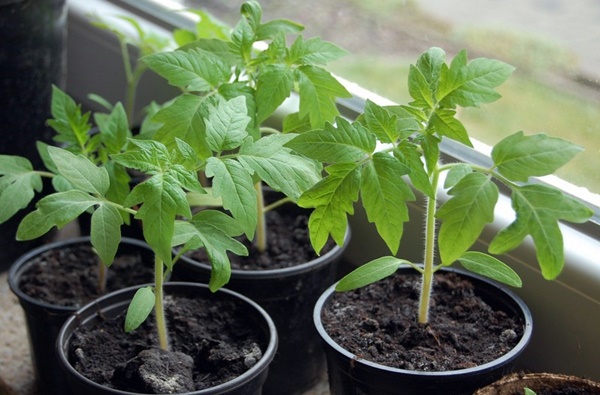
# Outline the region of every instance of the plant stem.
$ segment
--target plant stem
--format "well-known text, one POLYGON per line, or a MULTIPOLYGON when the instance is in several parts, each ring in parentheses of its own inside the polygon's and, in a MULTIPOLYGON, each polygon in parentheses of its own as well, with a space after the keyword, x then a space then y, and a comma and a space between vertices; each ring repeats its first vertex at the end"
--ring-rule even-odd
POLYGON ((257 248, 260 252, 264 252, 267 247, 266 222, 265 214, 264 199, 262 187, 262 182, 255 183, 255 188, 257 196, 257 208, 258 212, 257 225, 255 239, 255 244, 257 248))
POLYGON ((436 196, 439 177, 438 168, 433 170, 431 185, 432 184, 434 193, 433 197, 426 197, 427 206, 426 211, 424 265, 424 269, 422 275, 422 283, 419 307, 418 322, 425 325, 428 321, 428 316, 430 303, 430 299, 433 282, 434 264, 434 253, 436 233, 436 222, 435 217, 437 202, 437 196, 436 196))
POLYGON ((105 294, 106 290, 107 276, 107 267, 102 260, 98 257, 97 256, 98 264, 98 290, 101 295, 105 294))
POLYGON ((169 350, 168 332, 167 334, 166 321, 164 312, 163 293, 163 261, 157 256, 155 256, 155 310, 157 330, 159 339, 159 347, 164 350, 169 350))

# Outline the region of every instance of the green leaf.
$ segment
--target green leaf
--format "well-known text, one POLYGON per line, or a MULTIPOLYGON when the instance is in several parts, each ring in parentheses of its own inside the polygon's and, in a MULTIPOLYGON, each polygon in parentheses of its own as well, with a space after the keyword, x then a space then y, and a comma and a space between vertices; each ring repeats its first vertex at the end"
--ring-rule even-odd
POLYGON ((128 168, 132 168, 150 174, 160 173, 170 162, 170 155, 165 145, 159 142, 151 140, 129 140, 137 149, 131 149, 121 154, 116 154, 111 156, 112 159, 119 164, 128 168))
POLYGON ((98 204, 102 204, 102 200, 95 198, 87 193, 79 190, 73 190, 65 192, 58 192, 47 196, 41 199, 37 204, 37 209, 24 217, 19 226, 17 232, 17 240, 31 240, 41 236, 48 232, 54 226, 60 228, 77 218, 81 214, 91 207, 98 204))
POLYGON ((207 139, 208 144, 212 151, 220 153, 221 151, 231 150, 240 146, 242 142, 248 135, 246 128, 250 119, 247 113, 244 96, 241 96, 228 101, 220 100, 216 107, 209 107, 209 115, 205 120, 207 139))
POLYGON ((287 196, 296 201, 302 193, 321 179, 320 171, 315 162, 304 157, 293 154, 291 150, 283 146, 295 136, 288 133, 288 135, 269 135, 253 143, 242 146, 238 160, 251 172, 255 173, 273 189, 282 192, 287 196))
POLYGON ((559 138, 551 137, 545 134, 538 134, 530 136, 526 136, 520 131, 505 138, 494 146, 492 153, 492 158, 495 166, 502 175, 514 181, 526 181, 530 177, 547 175, 551 174, 568 162, 576 155, 583 150, 581 147, 559 138))
POLYGON ((486 224, 494 220, 494 210, 499 194, 498 187, 486 176, 480 173, 472 173, 462 178, 448 193, 452 197, 438 209, 436 216, 441 222, 438 244, 440 251, 441 260, 444 265, 450 265, 464 254, 478 238, 486 224))
POLYGON ((462 164, 458 164, 452 167, 448 172, 446 178, 444 182, 444 188, 446 189, 450 188, 454 186, 463 178, 467 175, 473 172, 473 171, 470 165, 463 163, 462 164))
POLYGON ((558 222, 561 219, 572 222, 584 222, 593 214, 592 210, 578 201, 565 195, 559 190, 543 185, 527 185, 520 187, 514 187, 512 195, 512 206, 516 213, 516 220, 498 234, 492 241, 489 247, 489 251, 494 254, 501 254, 511 250, 521 243, 526 235, 532 236, 536 250, 536 256, 545 279, 554 279, 562 270, 564 263, 563 239, 558 222))
POLYGON ((58 172, 76 188, 82 191, 103 196, 107 191, 110 185, 108 173, 105 168, 94 165, 89 159, 82 155, 76 155, 66 150, 56 147, 49 146, 48 149, 49 154, 57 168, 58 172))
POLYGON ((463 267, 470 271, 495 280, 514 287, 522 287, 522 282, 517 273, 508 266, 499 260, 489 255, 479 252, 467 252, 459 258, 459 260, 463 267))
POLYGON ((358 199, 360 178, 360 166, 353 163, 343 163, 330 166, 326 169, 330 174, 301 195, 298 201, 298 206, 306 208, 314 207, 315 209, 311 214, 309 221, 310 237, 313 248, 318 254, 326 243, 330 234, 338 245, 343 245, 347 227, 347 214, 353 214, 354 210, 353 205, 358 199))
POLYGON ((135 217, 142 220, 144 238, 156 254, 165 264, 170 269, 172 265, 171 242, 173 237, 175 217, 180 216, 191 218, 191 213, 184 191, 166 174, 158 173, 135 187, 124 203, 127 208, 138 204, 142 204, 135 217))
POLYGON ((468 135, 468 133, 463 124, 455 117, 456 111, 445 109, 437 109, 431 117, 429 126, 434 129, 437 134, 441 137, 445 136, 468 146, 473 147, 468 135))
POLYGON ((366 164, 363 168, 360 187, 362 200, 369 222, 374 223, 379 234, 385 242, 392 254, 397 253, 403 232, 403 225, 409 218, 406 201, 411 201, 415 199, 414 194, 401 177, 409 170, 397 159, 386 153, 376 153, 371 161, 366 164))
POLYGON ((204 122, 204 118, 208 116, 209 107, 207 99, 196 95, 188 94, 184 94, 177 97, 173 102, 159 110, 153 117, 153 121, 163 124, 157 130, 154 138, 164 144, 168 147, 173 148, 176 140, 178 138, 186 142, 195 149, 201 159, 208 158, 212 154, 210 149, 206 140, 206 130, 204 122))
POLYGON ((211 277, 209 283, 209 287, 213 292, 219 289, 229 281, 230 273, 230 262, 227 254, 227 250, 239 256, 244 256, 248 255, 248 251, 244 245, 230 236, 238 236, 241 230, 234 220, 222 213, 210 210, 199 212, 194 216, 191 222, 198 231, 198 236, 201 240, 208 255, 211 263, 211 277))
POLYGON ((336 125, 326 124, 323 130, 315 130, 303 133, 299 135, 289 142, 286 146, 301 154, 325 163, 333 163, 352 162, 360 160, 371 154, 375 151, 377 141, 374 135, 369 132, 365 127, 358 123, 352 123, 342 118, 336 118, 336 125))
POLYGON ((291 113, 286 115, 283 121, 283 126, 282 131, 284 134, 291 133, 303 133, 312 130, 308 117, 302 118, 300 117, 298 112, 294 112, 296 113, 291 113))
POLYGON ((292 64, 305 65, 321 65, 323 66, 344 56, 347 55, 347 52, 334 44, 317 37, 306 40, 300 34, 296 39, 289 49, 288 61, 292 64))
POLYGON ((438 86, 445 64, 446 55, 443 49, 436 47, 432 47, 420 55, 416 63, 416 67, 423 76, 433 91, 435 91, 434 87, 438 86))
POLYGON ((366 126, 370 131, 376 135, 378 140, 383 143, 394 143, 400 137, 400 133, 397 127, 398 121, 397 116, 389 112, 384 108, 376 104, 369 100, 367 100, 365 105, 364 116, 366 126))
POLYGON ((155 295, 151 287, 144 287, 137 290, 128 307, 125 320, 125 325, 124 330, 128 333, 138 328, 148 317, 152 311, 155 305, 155 295))
POLYGON ((316 66, 301 66, 297 68, 299 75, 298 79, 300 98, 300 117, 309 117, 311 124, 314 128, 321 128, 327 121, 331 122, 339 113, 336 106, 336 98, 346 98, 351 96, 344 86, 340 83, 328 71, 316 66))
POLYGON ((294 86, 294 76, 292 70, 287 65, 269 65, 261 69, 258 79, 256 91, 256 100, 258 109, 257 111, 256 122, 260 124, 274 113, 275 111, 291 93, 294 86))
POLYGON ((189 91, 206 92, 216 88, 221 84, 229 80, 230 72, 229 65, 217 56, 207 51, 197 48, 193 48, 186 51, 179 50, 152 54, 142 58, 142 60, 148 67, 168 81, 171 85, 184 88, 189 91))
POLYGON ((20 210, 26 208, 35 196, 35 191, 39 192, 43 189, 42 179, 40 175, 33 171, 33 167, 31 163, 28 159, 18 156, 0 155, 0 188, 0 205, 2 208, 0 211, 0 223, 4 223, 20 210))
POLYGON ((435 193, 428 175, 424 167, 421 154, 418 147, 413 143, 406 141, 402 141, 393 152, 394 156, 404 164, 410 171, 408 175, 415 188, 430 197, 433 197, 435 193))
POLYGON ((96 117, 96 122, 100 130, 100 134, 102 142, 106 147, 110 154, 119 153, 123 148, 131 135, 128 124, 127 115, 123 106, 121 103, 117 103, 114 107, 111 113, 104 121, 100 121, 101 118, 96 117))
POLYGON ((409 104, 413 106, 426 109, 433 108, 434 102, 433 94, 434 93, 429 83, 423 74, 417 67, 410 65, 408 81, 408 88, 410 96, 415 100, 409 104))
POLYGON ((107 265, 111 265, 117 252, 118 247, 121 239, 121 230, 120 228, 123 223, 123 219, 118 209, 110 205, 101 205, 92 213, 91 226, 91 242, 98 254, 102 262, 107 265))
POLYGON ((457 106, 466 107, 476 107, 481 104, 495 101, 501 97, 494 89, 505 82, 515 69, 514 67, 498 60, 483 58, 478 58, 473 60, 463 67, 450 68, 444 86, 442 86, 438 95, 438 100, 443 107, 453 108, 457 106))
POLYGON ((296 34, 302 31, 305 28, 302 25, 292 21, 284 19, 275 19, 260 25, 256 31, 256 40, 258 41, 275 38, 278 34, 296 34))
POLYGON ((65 143, 70 147, 76 147, 79 149, 84 146, 89 137, 88 133, 91 128, 89 121, 90 113, 82 113, 81 109, 81 105, 76 104, 72 98, 55 85, 52 85, 52 92, 51 113, 54 118, 47 121, 48 123, 58 134, 52 138, 55 142, 65 143))
POLYGON ((407 261, 390 256, 381 257, 360 266, 342 278, 336 285, 335 290, 342 292, 353 290, 373 283, 394 274, 401 265, 407 263, 407 261))
POLYGON ((218 198, 221 197, 223 201, 223 207, 231 212, 234 218, 238 220, 249 240, 251 240, 256 229, 258 216, 257 199, 256 193, 254 189, 254 182, 250 173, 246 170, 242 164, 232 159, 221 159, 212 157, 208 159, 206 169, 206 175, 213 178, 213 195, 218 198))

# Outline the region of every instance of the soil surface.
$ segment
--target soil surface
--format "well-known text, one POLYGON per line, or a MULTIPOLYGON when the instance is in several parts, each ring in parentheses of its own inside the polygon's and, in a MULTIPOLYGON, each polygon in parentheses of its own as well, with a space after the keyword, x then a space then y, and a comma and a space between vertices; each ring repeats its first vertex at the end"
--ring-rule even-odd
POLYGON ((495 359, 512 349, 522 337, 523 325, 520 317, 511 317, 502 311, 496 311, 476 296, 471 282, 452 273, 436 273, 428 325, 417 324, 418 299, 420 292, 420 277, 416 275, 397 274, 358 290, 342 293, 335 293, 322 314, 323 325, 331 337, 340 345, 361 358, 395 368, 423 371, 447 371, 473 367, 495 359))
POLYGON ((256 327, 242 304, 232 298, 228 300, 184 297, 180 295, 167 295, 165 299, 166 313, 170 336, 170 352, 162 351, 156 346, 158 342, 153 319, 149 319, 139 328, 128 334, 124 332, 124 315, 102 321, 91 330, 84 329, 74 334, 69 350, 69 358, 73 366, 85 376, 101 385, 122 390, 144 393, 179 393, 205 389, 235 378, 256 364, 263 355, 269 341, 256 333, 256 327))
MULTIPOLYGON (((78 308, 97 298, 102 295, 98 289, 98 259, 90 245, 78 244, 62 248, 50 250, 36 257, 35 262, 21 277, 19 286, 23 292, 32 297, 55 305, 78 308)), ((154 278, 152 261, 144 261, 140 255, 131 253, 118 256, 107 271, 107 292, 113 291, 129 286, 143 284, 152 282, 154 278)))

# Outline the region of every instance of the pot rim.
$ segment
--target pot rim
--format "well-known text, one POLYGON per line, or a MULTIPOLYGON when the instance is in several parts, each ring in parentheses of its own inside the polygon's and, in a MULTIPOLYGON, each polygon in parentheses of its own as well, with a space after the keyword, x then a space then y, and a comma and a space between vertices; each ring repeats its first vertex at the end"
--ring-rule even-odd
MULTIPOLYGON (((274 269, 254 270, 231 269, 231 277, 239 279, 258 278, 267 280, 270 279, 296 275, 311 271, 328 263, 335 257, 342 255, 348 246, 351 235, 351 230, 349 225, 346 231, 343 246, 336 245, 326 253, 319 256, 315 259, 290 267, 274 269)), ((181 254, 180 260, 192 265, 201 267, 207 270, 211 270, 211 266, 207 263, 198 261, 181 254)))
MULTIPOLYGON (((504 365, 515 359, 525 349, 531 338, 533 329, 532 316, 530 310, 524 301, 515 293, 506 287, 487 278, 468 271, 452 267, 445 267, 440 270, 454 272, 486 283, 490 286, 507 295, 516 303, 524 319, 523 330, 523 334, 520 340, 511 350, 500 357, 486 363, 471 368, 443 371, 423 371, 395 368, 367 360, 360 357, 343 348, 330 337, 323 325, 321 318, 321 312, 324 306, 335 292, 335 287, 339 281, 330 286, 318 299, 313 312, 313 321, 319 334, 324 341, 337 352, 357 363, 392 373, 414 376, 424 377, 433 376, 437 377, 478 374, 495 368, 500 365, 504 365)), ((403 266, 398 270, 415 270, 408 266, 403 266)))
MULTIPOLYGON (((239 299, 248 305, 259 314, 267 325, 269 336, 267 348, 258 362, 244 373, 231 380, 210 388, 185 393, 189 395, 204 395, 219 394, 224 390, 232 390, 242 385, 247 381, 261 374, 267 364, 267 367, 275 356, 278 344, 278 334, 273 320, 263 308, 251 299, 241 294, 225 288, 220 288, 215 294, 221 292, 239 299)), ((100 390, 107 390, 108 388, 89 379, 77 371, 70 363, 65 355, 64 349, 70 339, 71 335, 67 337, 67 333, 70 326, 77 326, 82 317, 79 315, 89 310, 95 311, 86 318, 91 319, 107 306, 102 305, 110 299, 128 293, 134 294, 137 289, 147 286, 151 286, 154 284, 142 284, 118 290, 105 295, 83 306, 68 318, 63 325, 57 337, 55 348, 57 356, 62 368, 68 373, 77 377, 88 385, 100 390)), ((165 288, 181 287, 200 288, 210 291, 207 284, 188 282, 169 282, 164 284, 165 288)), ((139 393, 110 388, 111 394, 120 395, 142 395, 139 393)))
MULTIPOLYGON (((91 245, 91 240, 90 236, 80 236, 47 243, 33 249, 20 256, 11 266, 8 272, 8 280, 9 286, 13 293, 17 296, 19 300, 31 305, 35 305, 54 312, 63 313, 70 313, 78 310, 77 307, 57 305, 35 298, 23 292, 20 287, 19 283, 21 276, 29 267, 32 263, 33 259, 42 254, 50 250, 63 248, 67 246, 78 244, 87 244, 91 245)), ((140 240, 122 236, 120 244, 128 244, 150 250, 148 244, 140 240)))

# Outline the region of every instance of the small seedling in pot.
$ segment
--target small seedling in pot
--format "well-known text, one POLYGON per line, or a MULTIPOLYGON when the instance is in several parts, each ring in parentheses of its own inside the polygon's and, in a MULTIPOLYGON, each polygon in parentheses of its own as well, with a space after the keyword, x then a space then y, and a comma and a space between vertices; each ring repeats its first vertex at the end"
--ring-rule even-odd
POLYGON ((513 73, 514 67, 496 60, 480 58, 468 61, 466 51, 460 51, 448 66, 445 52, 439 48, 431 48, 420 56, 415 65, 411 65, 408 78, 408 90, 414 101, 406 105, 382 106, 368 101, 363 114, 354 122, 341 118, 321 129, 301 134, 286 146, 326 164, 326 177, 302 195, 298 202, 300 206, 314 209, 309 222, 312 244, 318 252, 331 234, 337 244, 342 244, 348 215, 353 213, 353 206, 360 196, 369 221, 374 223, 379 234, 394 255, 398 252, 405 222, 409 220, 408 202, 415 199, 413 188, 423 194, 426 204, 424 219, 425 228, 423 265, 393 256, 382 257, 365 264, 343 278, 335 288, 339 291, 346 291, 367 285, 391 275, 402 265, 410 265, 423 276, 418 321, 424 324, 428 322, 429 306, 434 273, 441 268, 459 262, 468 270, 517 287, 521 286, 521 279, 511 268, 492 255, 470 249, 488 223, 493 221, 501 184, 511 195, 515 220, 495 236, 488 248, 490 254, 501 254, 513 250, 528 236, 532 237, 543 276, 553 280, 564 266, 563 243, 559 221, 584 222, 593 214, 589 208, 555 188, 530 179, 551 174, 580 152, 582 148, 564 140, 543 134, 527 135, 520 131, 503 139, 493 147, 490 166, 480 166, 462 162, 442 163, 440 145, 443 139, 452 139, 472 148, 472 143, 465 127, 457 116, 457 107, 475 107, 492 102, 501 97, 495 90, 513 73), (442 189, 447 192, 447 200, 439 204, 442 189), (436 244, 439 251, 439 260, 435 259, 436 244))

